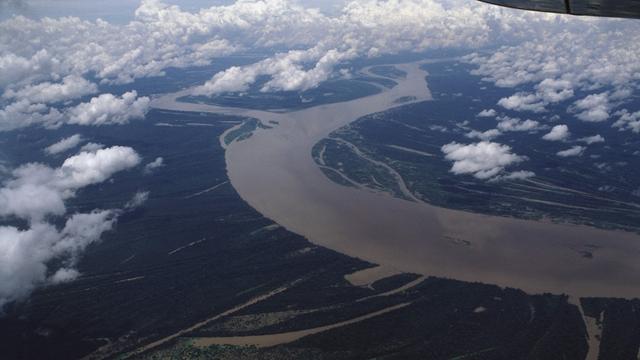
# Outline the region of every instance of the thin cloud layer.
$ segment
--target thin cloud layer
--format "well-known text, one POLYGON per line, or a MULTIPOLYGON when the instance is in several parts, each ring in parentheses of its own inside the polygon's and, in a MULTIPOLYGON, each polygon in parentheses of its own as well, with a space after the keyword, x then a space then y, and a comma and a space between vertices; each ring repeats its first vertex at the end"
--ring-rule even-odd
POLYGON ((165 166, 164 159, 161 157, 157 157, 155 160, 145 165, 144 170, 144 172, 148 174, 153 172, 155 170, 164 166, 165 166))
POLYGON ((589 145, 597 143, 601 143, 605 142, 605 138, 602 136, 598 134, 595 135, 581 138, 578 140, 581 141, 589 145))
POLYGON ((572 147, 568 149, 557 152, 558 157, 570 157, 581 156, 584 152, 586 149, 586 147, 577 145, 572 147))
POLYGON ((82 136, 80 134, 76 134, 69 137, 63 139, 45 148, 44 152, 49 155, 55 155, 72 149, 78 146, 83 140, 82 136))

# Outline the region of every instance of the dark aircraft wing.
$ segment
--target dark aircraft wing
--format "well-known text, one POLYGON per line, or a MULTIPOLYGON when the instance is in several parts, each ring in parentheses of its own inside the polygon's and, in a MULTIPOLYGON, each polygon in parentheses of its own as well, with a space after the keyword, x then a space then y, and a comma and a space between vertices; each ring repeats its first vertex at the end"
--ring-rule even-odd
POLYGON ((640 18, 640 0, 480 0, 485 2, 503 6, 521 9, 547 12, 594 16, 632 18, 640 18))

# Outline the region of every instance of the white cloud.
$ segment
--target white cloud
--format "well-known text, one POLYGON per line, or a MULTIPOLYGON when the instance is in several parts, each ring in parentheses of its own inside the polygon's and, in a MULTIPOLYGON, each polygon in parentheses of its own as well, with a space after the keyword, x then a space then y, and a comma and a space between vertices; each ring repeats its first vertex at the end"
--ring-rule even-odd
MULTIPOLYGON (((640 35, 635 30, 639 25, 634 23, 614 22, 594 22, 573 19, 557 31, 539 31, 530 40, 513 45, 503 47, 489 55, 476 55, 468 57, 468 61, 478 66, 474 73, 483 76, 485 81, 489 81, 501 87, 514 87, 527 84, 539 85, 539 89, 552 85, 561 89, 578 89, 587 90, 610 85, 619 89, 626 88, 631 83, 638 80, 640 49, 640 35), (546 79, 554 79, 553 83, 541 85, 546 79)), ((564 98, 568 93, 559 97, 564 98)))
POLYGON ((56 169, 55 176, 55 183, 57 187, 70 190, 105 181, 115 173, 137 166, 140 162, 140 157, 131 147, 114 146, 109 148, 97 150, 96 152, 84 152, 66 159, 60 168, 56 169))
POLYGON ((512 153, 509 146, 493 142, 482 141, 478 143, 465 145, 454 142, 444 145, 441 149, 444 154, 446 159, 454 162, 450 171, 456 174, 471 174, 479 179, 489 179, 499 174, 508 166, 525 160, 526 158, 512 153))
MULTIPOLYGON (((20 53, 19 49, 9 46, 9 50, 0 55, 0 87, 4 87, 8 85, 28 84, 33 81, 56 77, 60 66, 59 61, 46 50, 40 47, 34 47, 29 55, 17 55, 20 53)), ((0 43, 7 47, 11 33, 19 31, 18 26, 14 26, 12 31, 7 29, 7 21, 0 25, 0 43)), ((40 32, 45 29, 39 29, 40 32)))
MULTIPOLYGON (((70 75, 83 76, 92 75, 104 83, 127 83, 137 78, 162 75, 167 67, 185 67, 208 64, 218 57, 254 50, 267 52, 277 49, 284 49, 282 54, 272 57, 259 66, 240 67, 217 75, 202 92, 239 91, 253 83, 259 75, 270 75, 271 79, 265 90, 303 89, 313 87, 328 77, 338 63, 356 56, 376 56, 406 51, 421 52, 431 49, 452 48, 477 48, 489 45, 510 44, 526 39, 531 43, 517 56, 509 57, 509 48, 502 48, 494 55, 491 70, 499 69, 497 59, 506 64, 499 73, 489 77, 507 85, 550 78, 560 82, 573 79, 559 79, 558 65, 546 64, 544 55, 551 56, 555 51, 544 51, 544 45, 551 42, 553 50, 563 50, 572 40, 569 36, 583 37, 586 32, 603 32, 595 23, 575 18, 505 9, 471 1, 456 2, 443 0, 353 1, 345 2, 342 10, 327 14, 292 0, 237 1, 227 5, 212 6, 192 13, 156 0, 143 0, 135 13, 135 20, 123 25, 114 25, 101 20, 85 21, 71 17, 35 20, 17 16, 0 23, 0 88, 10 83, 18 88, 41 82, 57 82, 70 75)), ((614 51, 620 48, 620 39, 614 39, 615 29, 608 32, 600 42, 614 51)), ((542 92, 553 98, 566 96, 566 92, 542 92)), ((583 41, 582 48, 593 48, 593 43, 583 41)), ((613 56, 620 63, 633 64, 633 60, 625 61, 613 56)), ((633 74, 634 67, 628 66, 625 73, 633 74)), ((564 66, 574 65, 570 58, 564 66)), ((609 74, 599 74, 599 80, 609 74)), ((628 40, 629 35, 617 37, 628 40)))
POLYGON ((69 282, 74 280, 81 275, 76 269, 70 268, 60 268, 49 278, 49 282, 54 284, 69 282))
POLYGON ((557 155, 561 157, 568 157, 581 156, 587 148, 583 146, 574 146, 570 148, 562 151, 557 152, 557 155))
POLYGON ((117 125, 126 124, 131 120, 144 118, 149 109, 150 98, 146 97, 137 97, 136 91, 125 92, 122 96, 115 96, 111 94, 102 94, 85 103, 81 103, 73 107, 60 110, 41 103, 32 103, 25 98, 9 104, 0 110, 0 131, 8 131, 35 125, 42 125, 48 128, 57 128, 63 124, 88 125, 98 126, 103 125, 117 125))
MULTIPOLYGON (((60 229, 45 220, 52 216, 62 216, 66 213, 65 200, 73 197, 79 188, 103 182, 116 173, 138 165, 140 158, 132 148, 115 146, 110 148, 97 150, 91 153, 84 152, 66 159, 60 167, 52 168, 42 164, 34 163, 23 165, 12 171, 11 176, 0 189, 0 217, 9 217, 14 216, 28 221, 29 226, 23 230, 12 226, 0 226, 0 309, 5 303, 25 297, 35 286, 47 282, 53 283, 71 280, 79 275, 74 267, 78 257, 87 246, 99 240, 103 233, 112 229, 120 210, 95 210, 90 213, 74 214, 66 219, 65 225, 60 229), (52 265, 50 261, 54 259, 58 260, 52 265), (49 273, 53 273, 52 277, 46 278, 49 273)), ((139 202, 145 196, 135 198, 139 202)))
MULTIPOLYGON (((109 124, 126 122, 130 119, 96 109, 115 99, 96 97, 95 102, 67 112, 48 109, 44 104, 72 98, 94 92, 96 87, 85 79, 92 76, 102 83, 128 83, 137 78, 162 75, 168 67, 186 67, 209 64, 218 57, 238 53, 255 52, 272 53, 275 48, 281 52, 256 64, 230 68, 215 75, 195 92, 206 95, 232 91, 245 91, 263 76, 268 77, 262 91, 309 89, 332 77, 341 64, 357 57, 367 57, 444 48, 469 49, 529 40, 524 47, 503 47, 490 58, 477 56, 472 60, 480 66, 478 72, 500 85, 514 85, 536 81, 540 83, 533 97, 505 98, 504 104, 514 109, 542 111, 546 103, 560 101, 570 96, 577 81, 558 70, 560 61, 543 61, 564 49, 574 36, 582 40, 586 32, 603 33, 602 29, 583 19, 505 9, 472 1, 463 2, 416 0, 345 2, 343 10, 327 14, 294 1, 279 0, 237 1, 228 5, 213 6, 191 13, 156 0, 143 0, 135 13, 135 20, 123 25, 114 25, 101 20, 85 21, 71 17, 34 20, 18 16, 0 23, 0 88, 10 86, 3 92, 15 103, 26 102, 0 113, 0 129, 9 129, 36 124, 58 126, 66 122, 60 115, 65 112, 74 124, 109 124), (38 111, 21 111, 31 105, 38 106, 38 111), (548 42, 556 52, 543 50, 548 42), (569 39, 555 40, 563 36, 569 39)), ((608 50, 622 50, 630 52, 609 59, 618 67, 627 66, 619 74, 636 75, 634 60, 622 60, 633 51, 622 47, 622 40, 614 41, 616 32, 611 29, 602 39, 608 50)), ((596 74, 594 65, 591 79, 604 80, 612 73, 596 74)), ((580 63, 572 57, 568 57, 561 70, 580 63)), ((130 110, 144 113, 144 103, 130 110)), ((583 56, 575 59, 598 59, 598 56, 583 56)))
MULTIPOLYGON (((10 181, 9 183, 0 189, 0 216, 14 216, 37 220, 41 219, 50 214, 57 215, 62 215, 66 210, 64 203, 65 195, 61 192, 47 184, 21 183, 23 180, 18 178, 10 181)), ((39 166, 35 165, 27 165, 23 167, 23 172, 27 177, 32 173, 39 172, 46 176, 53 175, 53 171, 49 168, 39 165, 39 166), (25 171, 27 166, 30 171, 25 171)))
POLYGON ((476 115, 479 117, 495 117, 497 114, 497 112, 493 109, 485 109, 476 115))
MULTIPOLYGON (((263 91, 284 90, 303 90, 311 88, 330 77, 337 65, 345 61, 364 56, 370 57, 407 51, 421 52, 428 49, 452 47, 475 48, 492 41, 525 37, 531 33, 532 28, 544 24, 553 24, 548 17, 533 16, 524 12, 505 12, 483 4, 442 2, 419 0, 403 0, 399 1, 383 1, 349 2, 338 17, 330 17, 316 13, 311 15, 297 9, 295 24, 306 17, 310 18, 307 22, 318 26, 311 29, 307 24, 304 29, 290 28, 291 33, 315 35, 315 39, 306 44, 308 50, 296 50, 278 54, 257 64, 229 69, 216 75, 203 86, 196 90, 196 95, 209 95, 232 91, 239 92, 247 90, 260 75, 272 78, 262 89, 263 91), (511 24, 521 24, 526 17, 531 28, 515 31, 511 24), (503 32, 507 27, 511 31, 503 32)), ((282 40, 289 38, 292 34, 283 34, 282 40)), ((267 1, 267 7, 274 3, 267 1)))
POLYGON ((555 125, 551 130, 551 131, 543 136, 542 139, 550 141, 561 141, 567 139, 570 135, 569 129, 567 125, 555 125))
MULTIPOLYGON (((534 91, 526 101, 530 104, 538 104, 537 98, 542 105, 561 102, 571 99, 577 91, 592 92, 611 87, 611 99, 616 101, 625 99, 632 95, 631 89, 640 78, 640 39, 639 24, 635 23, 594 21, 571 21, 564 24, 564 28, 559 30, 537 32, 530 40, 502 47, 490 55, 476 54, 465 59, 478 67, 472 73, 482 76, 484 81, 489 81, 500 87, 508 87, 531 86, 534 91)), ((586 121, 601 121, 607 118, 607 103, 603 101, 597 106, 587 106, 578 112, 578 117, 586 121)), ((604 96, 595 93, 601 97, 587 101, 604 100, 604 96)))
POLYGON ((155 160, 145 165, 144 170, 145 173, 150 173, 154 171, 154 170, 162 167, 165 166, 164 159, 161 157, 157 157, 155 160))
POLYGON ((69 137, 63 139, 49 146, 44 149, 45 153, 49 155, 53 155, 65 152, 78 146, 83 140, 82 136, 80 134, 76 134, 69 137))
POLYGON ((226 92, 236 92, 245 91, 256 81, 259 76, 270 76, 271 80, 264 84, 260 91, 282 90, 287 91, 298 90, 303 91, 316 86, 330 77, 333 72, 334 66, 343 61, 355 58, 357 53, 353 51, 342 52, 334 48, 326 50, 322 44, 307 50, 293 50, 245 67, 232 67, 215 75, 212 79, 194 90, 194 95, 211 95, 226 92), (311 68, 306 69, 305 64, 314 63, 311 68))
POLYGON ((584 142, 589 145, 596 143, 600 143, 605 142, 605 138, 602 136, 598 134, 595 135, 581 138, 578 140, 584 142))
POLYGON ((545 104, 539 97, 534 94, 522 93, 518 93, 511 96, 503 98, 498 101, 498 105, 510 110, 519 111, 529 111, 537 113, 545 111, 545 104))
POLYGON ((142 191, 135 193, 132 199, 125 204, 125 209, 134 209, 139 207, 143 205, 148 200, 150 193, 151 192, 145 191, 142 191))
POLYGON ((94 152, 105 147, 104 145, 99 143, 89 142, 81 147, 80 151, 83 152, 94 152))
POLYGON ((47 127, 56 127, 60 125, 63 119, 63 114, 56 109, 50 108, 43 104, 33 104, 25 100, 21 100, 10 104, 5 107, 0 109, 0 131, 7 131, 38 124, 47 127))
POLYGON ((65 211, 64 200, 74 196, 77 190, 86 186, 103 182, 114 174, 138 165, 140 161, 140 157, 132 148, 115 146, 110 148, 98 150, 92 153, 84 152, 66 159, 61 166, 55 169, 42 164, 32 163, 20 166, 12 172, 12 178, 8 180, 0 190, 0 216, 15 216, 33 221, 41 221, 47 214, 62 215, 65 211))
POLYGON ((547 105, 563 101, 573 97, 574 93, 570 81, 547 78, 536 85, 536 93, 530 93, 520 92, 511 96, 500 99, 498 105, 510 110, 519 111, 529 111, 537 113, 546 111, 547 105))
POLYGON ((563 101, 573 97, 574 93, 571 82, 567 80, 561 80, 548 78, 545 79, 536 86, 537 92, 538 97, 542 99, 546 103, 555 103, 563 101))
POLYGON ((531 178, 535 176, 535 172, 522 170, 521 171, 517 171, 509 173, 504 175, 500 175, 495 177, 490 180, 495 182, 499 181, 520 180, 525 180, 531 178))
POLYGON ((483 132, 477 131, 478 130, 473 130, 466 134, 465 136, 468 138, 484 140, 491 140, 503 134, 497 129, 491 129, 483 132))
POLYGON ((90 125, 126 124, 131 120, 144 118, 149 108, 150 99, 147 97, 142 97, 138 98, 136 91, 124 93, 120 98, 111 94, 103 94, 97 97, 92 98, 90 102, 80 104, 68 110, 69 124, 90 125))
POLYGON ((3 97, 6 99, 13 99, 26 100, 31 103, 54 103, 78 98, 82 96, 96 93, 98 90, 96 85, 86 80, 80 76, 74 75, 68 75, 59 83, 44 82, 36 85, 29 85, 17 90, 9 89, 4 92, 3 97))
POLYGON ((500 131, 507 132, 531 131, 535 131, 540 129, 541 127, 538 121, 527 119, 523 121, 521 119, 504 116, 498 118, 499 122, 497 127, 500 131))
POLYGON ((609 112, 610 106, 608 96, 610 94, 606 93, 593 94, 576 101, 571 109, 572 111, 577 113, 576 117, 583 121, 594 122, 600 122, 609 119, 609 112))
POLYGON ((640 111, 637 111, 631 114, 628 110, 624 109, 615 113, 620 118, 612 125, 621 130, 630 130, 635 133, 640 133, 640 111))
POLYGON ((27 295, 38 285, 48 281, 53 282, 68 281, 78 275, 77 271, 72 269, 80 253, 89 245, 99 240, 103 233, 112 229, 115 222, 115 212, 108 211, 96 211, 86 214, 76 214, 70 217, 63 228, 59 231, 55 226, 42 222, 33 223, 29 229, 23 230, 10 226, 0 226, 0 309, 8 302, 17 300, 27 295), (48 264, 53 259, 62 260, 62 267, 56 270, 51 278, 47 280, 48 264))

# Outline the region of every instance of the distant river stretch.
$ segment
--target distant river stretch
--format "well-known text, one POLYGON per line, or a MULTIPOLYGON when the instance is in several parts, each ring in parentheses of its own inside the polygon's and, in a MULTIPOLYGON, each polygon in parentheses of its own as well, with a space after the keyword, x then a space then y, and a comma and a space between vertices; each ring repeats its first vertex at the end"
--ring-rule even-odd
POLYGON ((378 264, 387 265, 406 272, 520 288, 530 293, 548 292, 575 296, 640 297, 640 236, 634 233, 601 230, 585 226, 565 225, 468 213, 400 199, 384 194, 343 186, 329 180, 318 167, 311 155, 313 146, 332 132, 363 116, 398 106, 394 101, 402 97, 415 97, 415 101, 432 100, 426 81, 427 76, 418 63, 395 65, 407 73, 406 79, 397 80, 399 85, 382 93, 346 102, 318 106, 304 110, 281 113, 177 102, 176 98, 189 94, 188 90, 154 99, 153 106, 161 109, 232 114, 253 117, 274 128, 256 130, 250 138, 229 145, 225 154, 230 181, 243 199, 267 217, 316 244, 378 264), (593 252, 593 258, 582 257, 582 251, 593 252))

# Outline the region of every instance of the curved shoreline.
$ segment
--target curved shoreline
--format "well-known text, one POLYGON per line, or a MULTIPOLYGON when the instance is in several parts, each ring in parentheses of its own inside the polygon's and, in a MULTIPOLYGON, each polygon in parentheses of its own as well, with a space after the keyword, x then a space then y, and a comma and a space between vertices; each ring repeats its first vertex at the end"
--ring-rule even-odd
POLYGON ((266 124, 275 120, 279 124, 269 129, 257 129, 249 139, 229 144, 226 153, 227 171, 232 184, 243 199, 265 216, 316 244, 375 263, 419 274, 519 288, 531 293, 563 293, 578 297, 640 297, 640 236, 633 233, 603 230, 584 226, 556 224, 484 215, 436 207, 428 204, 412 202, 381 194, 338 185, 327 178, 314 161, 311 152, 314 145, 334 131, 363 116, 406 104, 394 104, 395 100, 402 97, 415 97, 414 103, 431 99, 425 79, 426 73, 414 64, 395 65, 408 73, 406 79, 399 79, 396 87, 378 94, 346 102, 319 106, 297 111, 281 113, 176 102, 187 90, 155 99, 152 107, 171 110, 209 112, 254 117, 266 124), (581 257, 580 250, 596 248, 593 259, 581 257))

